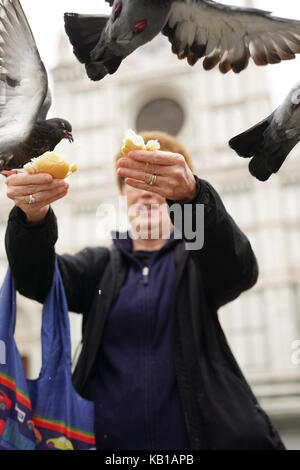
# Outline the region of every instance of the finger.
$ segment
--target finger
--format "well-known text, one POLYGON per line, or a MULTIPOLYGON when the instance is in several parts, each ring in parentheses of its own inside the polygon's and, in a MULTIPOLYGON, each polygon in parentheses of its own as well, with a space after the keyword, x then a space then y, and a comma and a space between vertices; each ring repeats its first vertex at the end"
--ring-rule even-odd
POLYGON ((8 177, 6 180, 6 184, 9 185, 15 186, 32 185, 39 185, 48 184, 52 182, 53 181, 53 177, 52 176, 48 174, 42 173, 31 175, 23 173, 19 173, 8 177))
MULTIPOLYGON (((35 198, 37 202, 42 203, 43 205, 52 203, 50 202, 52 201, 60 198, 68 192, 68 188, 66 187, 61 187, 63 188, 58 188, 54 189, 51 191, 44 191, 34 194, 34 198, 35 198)), ((27 195, 26 199, 29 200, 27 195)))
POLYGON ((51 203, 51 201, 58 199, 64 196, 68 192, 68 188, 61 188, 57 189, 57 188, 51 191, 44 191, 33 194, 36 201, 34 204, 30 205, 29 202, 29 196, 24 196, 16 197, 15 200, 16 203, 21 204, 26 207, 27 206, 28 208, 29 204, 32 208, 40 207, 39 208, 51 203))
POLYGON ((136 171, 132 169, 122 168, 117 169, 117 173, 120 177, 125 178, 127 177, 136 180, 141 181, 147 184, 149 184, 150 183, 152 178, 151 174, 145 173, 140 171, 136 171))
POLYGON ((149 162, 143 162, 137 161, 131 158, 122 158, 118 160, 118 167, 121 168, 131 168, 135 170, 139 170, 149 174, 153 174, 165 176, 169 174, 169 169, 167 166, 150 164, 149 162))
POLYGON ((49 204, 51 204, 63 198, 67 195, 68 191, 69 190, 65 190, 65 191, 52 197, 51 199, 50 197, 49 204))
POLYGON ((131 151, 128 156, 133 159, 144 163, 149 162, 147 163, 152 164, 163 165, 168 166, 176 164, 180 161, 181 163, 184 158, 182 155, 169 152, 159 151, 154 152, 148 151, 139 150, 137 151, 131 151))
POLYGON ((20 173, 17 171, 19 170, 4 170, 0 172, 0 175, 7 177, 6 178, 12 175, 20 173))
POLYGON ((52 182, 47 184, 41 185, 30 185, 14 186, 9 188, 7 192, 8 197, 28 196, 31 194, 35 194, 41 192, 54 190, 56 189, 68 187, 67 183, 63 180, 53 180, 52 182))
POLYGON ((52 197, 48 199, 47 203, 43 202, 37 202, 33 205, 29 205, 28 203, 24 204, 20 204, 19 207, 23 208, 24 212, 25 212, 29 213, 29 207, 30 209, 30 213, 34 214, 36 212, 37 212, 48 205, 52 204, 57 201, 61 199, 67 195, 67 191, 64 192, 59 194, 56 194, 52 196, 52 197))

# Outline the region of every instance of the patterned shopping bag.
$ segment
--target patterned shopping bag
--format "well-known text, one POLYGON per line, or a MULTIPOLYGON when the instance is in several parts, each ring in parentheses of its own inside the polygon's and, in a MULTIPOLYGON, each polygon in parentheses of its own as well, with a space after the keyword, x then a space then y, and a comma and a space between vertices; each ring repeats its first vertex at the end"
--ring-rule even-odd
POLYGON ((86 450, 95 448, 94 425, 94 404, 82 398, 72 387, 70 331, 67 302, 61 277, 56 259, 52 288, 43 306, 41 339, 42 343, 42 366, 38 380, 27 380, 22 363, 14 338, 16 314, 16 288, 9 268, 0 292, 0 343, 5 346, 5 361, 0 361, 0 450, 6 449, 17 450, 49 450, 53 449, 70 450, 86 450))

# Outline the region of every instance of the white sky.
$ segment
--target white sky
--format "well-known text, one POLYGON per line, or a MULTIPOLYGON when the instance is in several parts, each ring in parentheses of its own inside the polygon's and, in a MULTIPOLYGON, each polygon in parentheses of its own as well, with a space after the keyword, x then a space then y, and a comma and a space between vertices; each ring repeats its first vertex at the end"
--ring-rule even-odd
MULTIPOLYGON (((48 70, 55 65, 57 58, 57 51, 60 35, 63 31, 63 13, 67 11, 69 12, 92 13, 109 13, 110 7, 106 4, 104 0, 50 0, 46 1, 32 0, 21 0, 24 9, 29 21, 39 49, 42 59, 48 70)), ((274 105, 278 105, 284 98, 290 89, 296 82, 300 80, 300 53, 297 59, 274 65, 270 65, 266 67, 268 74, 274 105)), ((300 20, 300 13, 299 0, 254 0, 255 7, 271 11, 277 16, 287 17, 300 20)), ((236 5, 240 5, 244 2, 237 0, 223 0, 223 3, 236 5)))

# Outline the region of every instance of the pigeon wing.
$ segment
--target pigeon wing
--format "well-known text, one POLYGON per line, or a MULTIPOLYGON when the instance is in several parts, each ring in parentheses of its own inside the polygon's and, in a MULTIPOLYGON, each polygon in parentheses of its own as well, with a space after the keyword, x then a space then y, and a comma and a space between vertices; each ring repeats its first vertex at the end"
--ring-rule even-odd
POLYGON ((228 6, 209 0, 174 0, 171 7, 167 23, 164 27, 163 32, 169 39, 172 44, 172 50, 181 59, 187 58, 189 64, 194 65, 200 58, 204 57, 203 65, 204 69, 209 70, 219 64, 219 68, 222 73, 226 73, 231 70, 238 73, 247 67, 251 57, 257 65, 271 64, 295 58, 295 54, 300 52, 300 21, 285 19, 274 17, 268 12, 256 9, 228 6))
POLYGON ((47 116, 47 115, 52 104, 52 95, 50 89, 48 88, 47 94, 43 103, 41 107, 40 108, 37 118, 37 120, 46 120, 47 116))
POLYGON ((26 140, 31 131, 46 97, 48 88, 48 82, 46 70, 41 60, 28 22, 21 6, 19 0, 1 0, 0 5, 0 157, 12 154, 18 146, 26 140))

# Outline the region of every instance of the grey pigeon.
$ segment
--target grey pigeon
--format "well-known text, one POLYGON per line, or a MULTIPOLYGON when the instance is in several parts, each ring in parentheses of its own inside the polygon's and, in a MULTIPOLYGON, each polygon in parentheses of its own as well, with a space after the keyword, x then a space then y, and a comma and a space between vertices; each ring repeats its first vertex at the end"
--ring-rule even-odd
POLYGON ((261 181, 266 181, 274 173, 278 172, 288 155, 295 146, 300 140, 300 81, 292 89, 282 104, 268 117, 248 130, 233 138, 229 141, 229 145, 242 157, 249 158, 253 157, 250 162, 249 169, 251 174, 261 181))
POLYGON ((64 138, 73 141, 71 124, 66 120, 58 118, 45 120, 51 104, 51 94, 48 88, 48 79, 46 70, 38 52, 33 35, 19 0, 1 0, 0 5, 0 171, 20 168, 34 157, 38 157, 47 151, 54 150, 55 146, 64 138))
POLYGON ((87 74, 93 80, 101 80, 107 73, 112 74, 118 69, 123 59, 139 47, 153 39, 160 32, 167 36, 172 45, 172 51, 181 59, 186 58, 190 65, 194 65, 200 58, 204 57, 203 68, 209 71, 218 64, 221 72, 226 73, 230 70, 238 73, 247 67, 251 56, 257 65, 275 64, 281 61, 295 58, 295 54, 300 52, 300 21, 272 17, 271 13, 257 9, 228 6, 209 0, 106 0, 112 7, 111 16, 101 15, 90 16, 73 13, 65 13, 65 27, 77 59, 86 65, 87 74))

